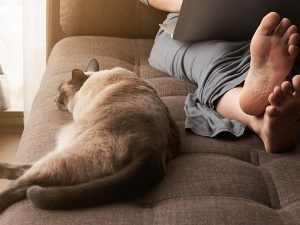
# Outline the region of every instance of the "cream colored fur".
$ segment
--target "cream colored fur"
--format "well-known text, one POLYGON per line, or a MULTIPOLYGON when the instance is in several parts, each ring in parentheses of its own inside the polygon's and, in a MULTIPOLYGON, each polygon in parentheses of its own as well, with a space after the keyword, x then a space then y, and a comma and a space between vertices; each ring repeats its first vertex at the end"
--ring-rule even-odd
MULTIPOLYGON (((131 72, 122 68, 113 68, 115 69, 95 72, 88 78, 81 70, 73 70, 72 79, 59 85, 59 94, 56 99, 57 109, 68 109, 72 114, 74 119, 71 123, 64 126, 58 131, 56 146, 50 153, 38 161, 13 183, 12 190, 37 185, 44 187, 67 186, 85 183, 115 174, 121 171, 138 158, 142 159, 141 168, 145 163, 147 169, 157 170, 154 174, 163 175, 166 164, 173 156, 180 146, 179 132, 167 108, 158 96, 154 88, 131 72)), ((43 200, 43 197, 37 197, 38 201, 43 200)), ((148 178, 154 181, 154 177, 148 178)), ((20 168, 23 172, 24 167, 20 168)))

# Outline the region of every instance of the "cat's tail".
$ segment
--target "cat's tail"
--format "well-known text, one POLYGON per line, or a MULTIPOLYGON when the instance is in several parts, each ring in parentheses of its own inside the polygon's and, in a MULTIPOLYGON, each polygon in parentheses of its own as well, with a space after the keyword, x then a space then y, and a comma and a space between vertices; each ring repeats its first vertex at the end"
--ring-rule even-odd
POLYGON ((33 203, 37 207, 45 209, 69 209, 93 206, 104 203, 128 199, 137 195, 143 193, 153 187, 163 176, 165 172, 163 162, 152 152, 152 154, 145 155, 135 159, 131 162, 123 169, 115 174, 85 183, 71 186, 55 187, 48 187, 32 186, 27 192, 27 196, 33 203))

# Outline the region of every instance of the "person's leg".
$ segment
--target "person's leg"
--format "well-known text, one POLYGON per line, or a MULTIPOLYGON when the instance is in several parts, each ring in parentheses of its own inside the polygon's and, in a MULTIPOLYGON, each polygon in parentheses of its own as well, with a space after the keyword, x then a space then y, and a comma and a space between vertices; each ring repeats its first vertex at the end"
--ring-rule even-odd
MULTIPOLYGON (((259 97, 261 93, 257 91, 266 86, 267 79, 273 78, 270 73, 275 71, 268 71, 263 69, 275 68, 276 75, 281 70, 280 83, 276 77, 276 83, 269 86, 273 88, 268 87, 268 94, 262 95, 264 104, 268 104, 268 95, 272 92, 275 85, 279 85, 286 77, 290 69, 286 72, 280 67, 276 67, 280 64, 276 62, 275 67, 270 63, 268 56, 277 57, 281 63, 282 54, 276 54, 286 52, 289 57, 283 56, 293 61, 290 52, 296 54, 298 49, 293 43, 298 42, 298 34, 296 33, 295 26, 291 26, 286 19, 280 22, 279 16, 275 13, 270 13, 262 22, 253 39, 258 41, 252 42, 251 57, 255 58, 256 64, 251 61, 251 69, 249 73, 250 61, 249 42, 205 42, 189 43, 176 41, 168 36, 162 31, 158 32, 149 60, 151 66, 177 78, 187 80, 198 85, 197 91, 193 94, 189 94, 186 100, 185 107, 187 118, 185 122, 185 128, 190 130, 199 135, 214 137, 222 132, 229 132, 238 137, 244 134, 245 124, 251 128, 250 119, 254 119, 241 110, 240 103, 253 108, 257 107, 262 111, 258 114, 263 114, 267 105, 262 106, 261 102, 255 105, 253 103, 255 99, 259 97), (266 46, 271 41, 271 53, 263 48, 263 51, 253 51, 266 46), (234 89, 246 80, 246 75, 248 75, 245 87, 234 89), (268 58, 262 57, 261 63, 255 53, 260 54, 268 58), (256 81, 257 85, 251 89, 251 84, 255 83, 256 81), (281 51, 273 51, 273 49, 278 49, 281 51), (228 118, 224 120, 221 116, 228 118), (289 46, 292 46, 289 52, 289 46), (243 92, 243 98, 240 97, 243 92), (278 35, 283 32, 284 34, 278 35)), ((175 19, 171 16, 165 21, 168 23, 170 19, 175 19)))
POLYGON ((270 105, 266 107, 265 113, 259 117, 247 115, 241 109, 238 100, 242 90, 242 88, 235 88, 227 92, 218 102, 215 109, 224 117, 229 119, 233 119, 245 124, 261 138, 267 152, 283 152, 288 150, 295 146, 296 142, 295 138, 295 123, 300 117, 300 75, 296 75, 293 79, 292 83, 288 81, 283 82, 280 86, 275 87, 273 92, 268 97, 270 105))
POLYGON ((299 38, 296 27, 287 19, 280 20, 279 15, 275 13, 270 13, 263 19, 261 24, 258 28, 251 42, 251 59, 250 68, 244 86, 234 88, 225 93, 215 104, 216 110, 221 116, 232 120, 236 120, 246 125, 262 138, 267 152, 274 152, 291 147, 295 144, 294 133, 295 121, 300 118, 300 96, 300 75, 295 76, 292 84, 289 82, 283 82, 286 78, 288 73, 293 65, 298 52, 297 46, 299 38), (288 132, 292 135, 283 135, 288 132), (292 91, 292 85, 295 91, 292 91))
POLYGON ((279 15, 273 12, 265 16, 252 39, 250 48, 251 58, 250 68, 239 98, 241 109, 247 114, 257 116, 263 113, 268 104, 268 95, 272 92, 274 87, 281 84, 285 79, 293 66, 299 50, 297 46, 299 38, 299 34, 297 32, 297 27, 291 24, 289 20, 285 18, 281 20, 279 15))
POLYGON ((251 116, 243 112, 240 106, 239 101, 240 96, 242 91, 242 87, 237 87, 232 89, 227 92, 219 99, 215 105, 216 110, 222 117, 227 118, 231 120, 236 120, 244 124, 251 129, 252 129, 251 124, 251 120, 253 116, 251 116))
MULTIPOLYGON (((224 94, 228 90, 240 84, 245 80, 247 70, 248 72, 250 61, 250 54, 249 49, 250 45, 250 41, 240 42, 212 41, 189 43, 191 42, 184 42, 173 39, 163 31, 161 29, 157 34, 149 59, 149 64, 155 68, 178 79, 185 80, 198 85, 197 90, 193 93, 189 93, 186 99, 184 109, 187 116, 185 122, 185 129, 199 135, 213 137, 222 132, 228 132, 237 137, 243 135, 246 126, 236 121, 223 120, 220 115, 210 108, 214 108, 214 101, 224 94)), ((174 14, 169 14, 165 22, 168 23, 174 22, 174 14)))

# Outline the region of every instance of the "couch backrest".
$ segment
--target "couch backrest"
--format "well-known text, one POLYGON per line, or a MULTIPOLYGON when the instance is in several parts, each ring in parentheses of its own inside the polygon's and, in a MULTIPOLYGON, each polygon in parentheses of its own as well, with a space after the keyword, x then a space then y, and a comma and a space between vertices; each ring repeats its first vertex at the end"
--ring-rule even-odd
POLYGON ((153 38, 158 30, 158 24, 162 22, 166 14, 145 6, 137 0, 48 0, 47 9, 47 54, 49 54, 53 46, 61 39, 65 37, 82 35, 89 36, 109 36, 131 38, 153 38))

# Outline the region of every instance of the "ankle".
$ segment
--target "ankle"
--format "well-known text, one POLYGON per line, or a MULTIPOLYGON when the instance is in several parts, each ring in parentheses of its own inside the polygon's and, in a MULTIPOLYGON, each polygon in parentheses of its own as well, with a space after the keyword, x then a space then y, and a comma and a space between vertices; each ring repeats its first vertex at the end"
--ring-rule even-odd
POLYGON ((249 129, 256 134, 260 136, 261 134, 262 127, 263 123, 262 124, 263 118, 259 117, 251 116, 249 116, 248 123, 246 124, 249 129))

